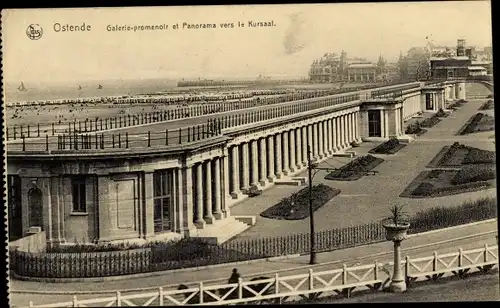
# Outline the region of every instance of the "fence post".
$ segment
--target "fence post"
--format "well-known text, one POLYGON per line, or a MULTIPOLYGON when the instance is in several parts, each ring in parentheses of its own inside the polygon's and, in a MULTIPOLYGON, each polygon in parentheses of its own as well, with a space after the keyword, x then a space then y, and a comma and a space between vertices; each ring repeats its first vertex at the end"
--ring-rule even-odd
POLYGON ((125 135, 126 148, 128 148, 128 132, 126 132, 125 135))
POLYGON ((48 135, 46 135, 46 151, 50 150, 49 149, 48 139, 48 135))
POLYGON ((168 129, 165 129, 165 145, 168 145, 168 129))
POLYGON ((314 281, 313 270, 311 267, 309 270, 309 290, 313 290, 314 288, 314 281))
POLYGON ((75 294, 73 297, 72 304, 73 306, 71 307, 78 307, 78 304, 77 297, 75 294))
POLYGON ((433 263, 433 272, 437 270, 437 267, 438 255, 436 251, 434 251, 433 256, 434 256, 433 263))
POLYGON ((25 151, 25 138, 23 134, 22 137, 22 151, 25 151))
POLYGON ((151 143, 151 133, 152 132, 148 131, 148 147, 150 147, 151 143))
POLYGON ((489 247, 488 249, 488 244, 484 244, 484 261, 485 263, 488 262, 488 253, 489 247))
POLYGON ((37 137, 40 137, 40 124, 37 124, 37 137))
POLYGON ((405 280, 407 284, 408 282, 409 276, 411 273, 410 274, 411 269, 410 264, 411 266, 411 261, 409 256, 407 255, 405 258, 405 280))
POLYGON ((116 292, 117 302, 117 307, 120 307, 121 305, 121 292, 119 291, 116 292))
POLYGON ((179 128, 179 144, 183 143, 182 142, 182 128, 179 128))
POLYGON ((201 280, 199 283, 199 303, 202 304, 203 304, 203 292, 204 294, 203 287, 203 283, 201 280))
POLYGON ((164 304, 164 296, 163 287, 159 287, 159 306, 163 306, 164 304))
POLYGON ((238 299, 242 299, 243 297, 243 288, 242 284, 243 280, 240 276, 240 278, 238 278, 238 299))
POLYGON ((461 267, 463 264, 463 249, 461 248, 459 248, 458 264, 458 267, 461 267))
POLYGON ((347 277, 348 279, 347 274, 348 274, 347 265, 345 264, 343 264, 342 281, 342 285, 346 285, 347 283, 347 277))

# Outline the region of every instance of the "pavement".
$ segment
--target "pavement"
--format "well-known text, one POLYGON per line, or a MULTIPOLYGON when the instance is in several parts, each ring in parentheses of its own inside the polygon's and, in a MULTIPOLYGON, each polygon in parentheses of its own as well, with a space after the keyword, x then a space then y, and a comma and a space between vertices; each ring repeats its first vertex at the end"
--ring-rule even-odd
MULTIPOLYGON (((119 290, 124 294, 154 289, 161 287, 168 289, 174 289, 180 284, 195 285, 200 281, 211 284, 220 283, 226 281, 230 274, 232 269, 236 267, 245 280, 257 276, 265 276, 272 277, 277 272, 281 275, 291 275, 307 272, 309 267, 316 271, 322 271, 341 267, 344 263, 350 266, 379 262, 388 262, 392 261, 393 246, 391 242, 378 243, 317 254, 319 264, 310 266, 308 255, 280 260, 260 260, 239 264, 225 264, 203 268, 199 270, 187 269, 166 272, 152 273, 146 276, 122 276, 120 280, 98 282, 48 283, 11 279, 9 285, 10 298, 11 304, 18 306, 28 305, 30 300, 37 304, 47 304, 68 301, 75 295, 80 299, 85 299, 108 296, 119 290)), ((460 246, 465 250, 481 247, 485 244, 496 245, 497 225, 497 219, 444 229, 410 236, 403 244, 403 256, 409 255, 413 258, 428 256, 434 252, 445 253, 457 251, 460 246)))

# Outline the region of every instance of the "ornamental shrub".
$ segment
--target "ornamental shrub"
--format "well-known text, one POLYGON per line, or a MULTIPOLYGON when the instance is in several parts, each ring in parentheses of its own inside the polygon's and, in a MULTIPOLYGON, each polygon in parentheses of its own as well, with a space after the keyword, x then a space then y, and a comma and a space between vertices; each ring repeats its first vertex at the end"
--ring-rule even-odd
POLYGON ((472 166, 466 166, 459 170, 452 179, 451 182, 453 185, 457 185, 469 183, 473 182, 486 181, 490 180, 495 179, 496 175, 495 171, 492 166, 482 165, 476 165, 472 166))

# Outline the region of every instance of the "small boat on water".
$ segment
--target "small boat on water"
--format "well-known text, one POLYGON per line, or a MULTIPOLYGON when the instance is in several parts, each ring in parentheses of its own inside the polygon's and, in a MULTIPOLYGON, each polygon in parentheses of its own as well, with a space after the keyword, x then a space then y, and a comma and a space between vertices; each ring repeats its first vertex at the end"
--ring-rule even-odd
POLYGON ((97 89, 100 89, 98 90, 103 89, 103 86, 100 84, 99 84, 97 89))
POLYGON ((78 90, 82 90, 82 89, 81 85, 78 85, 78 90))
POLYGON ((19 91, 27 91, 27 89, 22 81, 20 85, 18 88, 19 91))

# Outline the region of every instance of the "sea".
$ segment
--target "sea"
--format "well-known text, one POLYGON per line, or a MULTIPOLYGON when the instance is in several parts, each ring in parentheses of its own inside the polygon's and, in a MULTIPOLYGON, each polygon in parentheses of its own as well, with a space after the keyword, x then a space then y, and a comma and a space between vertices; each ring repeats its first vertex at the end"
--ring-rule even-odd
POLYGON ((5 85, 3 96, 5 102, 13 102, 32 101, 65 99, 110 96, 136 95, 145 94, 149 94, 185 89, 187 88, 177 88, 177 81, 164 79, 139 79, 135 80, 106 80, 64 83, 53 84, 45 83, 23 82, 27 91, 19 91, 18 88, 21 82, 17 84, 9 83, 5 85), (97 88, 101 85, 102 89, 97 88), (78 89, 81 85, 81 90, 78 89))

